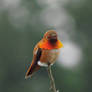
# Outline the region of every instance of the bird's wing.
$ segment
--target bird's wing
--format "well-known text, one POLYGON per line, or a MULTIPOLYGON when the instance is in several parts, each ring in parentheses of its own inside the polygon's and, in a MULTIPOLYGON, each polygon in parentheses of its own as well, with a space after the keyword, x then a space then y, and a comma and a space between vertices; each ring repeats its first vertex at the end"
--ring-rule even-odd
POLYGON ((26 74, 25 78, 27 78, 31 76, 32 76, 33 72, 37 71, 37 69, 38 71, 40 67, 37 63, 40 59, 42 51, 42 49, 40 48, 35 48, 34 50, 32 63, 28 69, 26 74))

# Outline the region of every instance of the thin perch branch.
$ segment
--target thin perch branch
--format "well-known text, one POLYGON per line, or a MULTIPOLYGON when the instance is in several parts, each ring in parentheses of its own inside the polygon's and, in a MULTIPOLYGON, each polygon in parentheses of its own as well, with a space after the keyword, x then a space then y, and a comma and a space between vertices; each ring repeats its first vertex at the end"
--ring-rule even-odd
POLYGON ((56 88, 54 80, 51 69, 51 65, 48 65, 48 74, 50 79, 51 85, 51 90, 54 92, 58 92, 60 91, 56 90, 56 88))

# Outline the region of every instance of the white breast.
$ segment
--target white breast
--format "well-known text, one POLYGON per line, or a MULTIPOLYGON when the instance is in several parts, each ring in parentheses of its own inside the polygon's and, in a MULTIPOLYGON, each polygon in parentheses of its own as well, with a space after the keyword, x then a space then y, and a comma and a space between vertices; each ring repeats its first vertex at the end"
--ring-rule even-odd
POLYGON ((47 67, 48 67, 48 64, 44 63, 40 61, 39 60, 37 64, 40 66, 47 67))

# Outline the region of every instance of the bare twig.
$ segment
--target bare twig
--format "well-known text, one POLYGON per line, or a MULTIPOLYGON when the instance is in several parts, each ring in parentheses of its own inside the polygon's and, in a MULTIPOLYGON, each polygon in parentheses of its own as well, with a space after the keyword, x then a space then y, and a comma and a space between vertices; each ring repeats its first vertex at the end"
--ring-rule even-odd
POLYGON ((54 92, 59 92, 59 90, 56 90, 54 79, 52 73, 51 69, 51 65, 48 65, 48 74, 50 79, 51 85, 51 90, 54 92))

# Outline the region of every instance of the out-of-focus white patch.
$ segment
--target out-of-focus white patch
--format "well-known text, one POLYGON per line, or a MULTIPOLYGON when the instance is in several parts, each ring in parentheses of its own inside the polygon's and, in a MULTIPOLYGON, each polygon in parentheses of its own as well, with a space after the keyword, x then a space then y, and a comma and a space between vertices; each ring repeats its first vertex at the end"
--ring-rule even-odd
POLYGON ((16 27, 26 27, 24 26, 28 23, 30 14, 29 15, 29 11, 25 8, 27 7, 22 7, 20 8, 21 7, 14 9, 10 9, 9 14, 9 20, 12 25, 16 27))
POLYGON ((73 43, 68 41, 69 42, 64 43, 64 48, 61 49, 60 55, 58 61, 59 61, 58 64, 67 68, 71 68, 74 67, 79 64, 82 58, 82 51, 80 47, 73 43))
POLYGON ((19 3, 20 5, 21 0, 1 0, 0 2, 2 7, 0 7, 6 9, 4 8, 8 9, 11 8, 18 7, 19 3))
POLYGON ((38 4, 42 6, 46 5, 53 6, 59 5, 63 5, 67 4, 70 0, 37 0, 38 4))
POLYGON ((58 8, 48 8, 44 9, 44 10, 41 15, 41 18, 42 22, 43 22, 47 25, 57 27, 62 27, 60 26, 65 25, 68 20, 69 18, 70 20, 69 15, 62 7, 62 9, 58 8))

